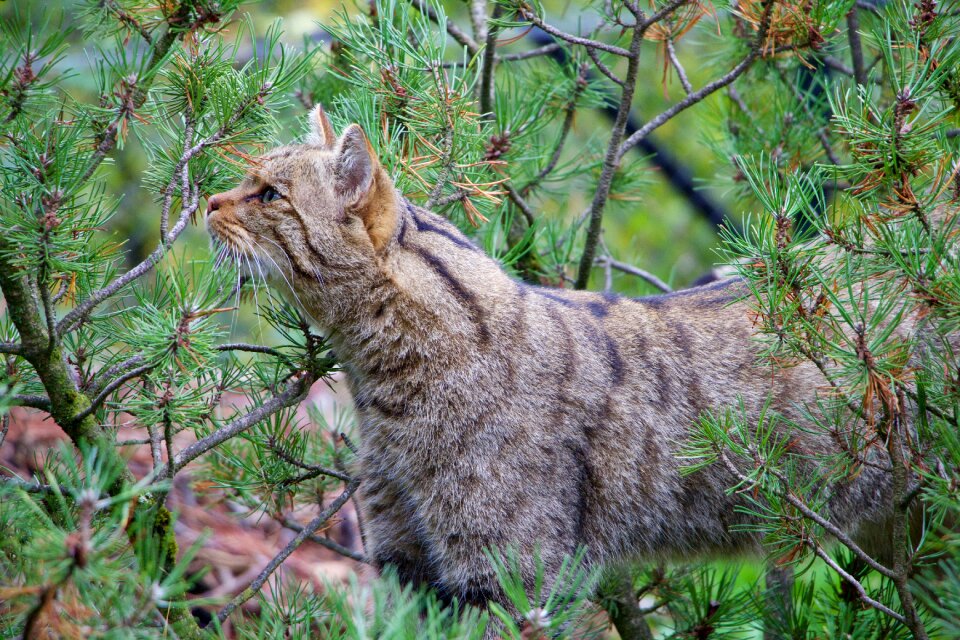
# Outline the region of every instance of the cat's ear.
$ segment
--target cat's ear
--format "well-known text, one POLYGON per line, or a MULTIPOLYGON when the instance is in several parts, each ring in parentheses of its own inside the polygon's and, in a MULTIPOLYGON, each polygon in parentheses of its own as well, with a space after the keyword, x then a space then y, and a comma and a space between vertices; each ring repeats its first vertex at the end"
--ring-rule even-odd
POLYGON ((391 183, 383 170, 373 149, 360 126, 352 123, 346 130, 338 143, 337 152, 337 190, 347 199, 347 213, 360 219, 373 246, 377 251, 381 250, 393 236, 398 218, 395 196, 391 183))
POLYGON ((324 110, 322 104, 317 104, 310 116, 310 122, 311 130, 306 139, 307 144, 328 148, 332 148, 336 143, 337 139, 329 119, 324 110))
POLYGON ((361 127, 356 124, 351 124, 340 139, 337 148, 337 188, 340 193, 349 196, 355 201, 363 197, 370 188, 373 180, 376 160, 372 149, 361 127))

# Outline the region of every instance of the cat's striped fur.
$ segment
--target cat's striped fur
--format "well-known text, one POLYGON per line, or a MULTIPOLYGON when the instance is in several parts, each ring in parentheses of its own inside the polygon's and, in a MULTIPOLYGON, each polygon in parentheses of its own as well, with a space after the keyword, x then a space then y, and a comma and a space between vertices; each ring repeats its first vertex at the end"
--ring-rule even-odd
MULTIPOLYGON (((680 476, 678 455, 702 410, 733 405, 739 396, 754 417, 769 397, 773 408, 793 419, 826 381, 812 365, 781 369, 758 363, 750 313, 735 279, 674 294, 638 299, 536 287, 516 281, 444 219, 411 203, 398 194, 355 124, 336 140, 320 109, 308 143, 280 148, 264 157, 260 166, 238 188, 210 199, 209 228, 218 238, 274 267, 276 282, 329 334, 352 391, 361 426, 362 501, 370 555, 378 565, 394 564, 405 579, 434 584, 450 595, 474 603, 503 599, 482 548, 516 545, 531 578, 535 546, 550 573, 579 545, 587 545, 592 561, 751 549, 758 540, 733 528, 746 518, 734 508, 740 498, 725 491, 737 482, 720 464, 689 476, 680 476), (262 197, 268 187, 279 195, 262 197)), ((830 489, 830 518, 854 534, 885 520, 889 488, 882 472, 867 466, 854 479, 830 489)), ((797 430, 790 435, 794 452, 826 455, 838 446, 830 437, 797 430)))

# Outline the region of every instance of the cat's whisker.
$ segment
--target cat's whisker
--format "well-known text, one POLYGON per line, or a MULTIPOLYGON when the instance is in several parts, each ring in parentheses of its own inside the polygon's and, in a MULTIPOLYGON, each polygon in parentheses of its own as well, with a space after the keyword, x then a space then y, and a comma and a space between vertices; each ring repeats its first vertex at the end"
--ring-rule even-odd
MULTIPOLYGON (((272 262, 277 272, 284 281, 295 300, 302 313, 303 313, 319 327, 320 324, 313 315, 308 312, 306 307, 300 299, 293 285, 274 258, 268 253, 254 240, 253 241, 260 250, 259 254, 268 259, 272 262)), ((291 270, 292 277, 292 263, 289 257, 281 249, 281 254, 286 258, 291 270)), ((263 236, 258 236, 262 239, 272 243, 280 249, 279 245, 272 240, 263 236)))

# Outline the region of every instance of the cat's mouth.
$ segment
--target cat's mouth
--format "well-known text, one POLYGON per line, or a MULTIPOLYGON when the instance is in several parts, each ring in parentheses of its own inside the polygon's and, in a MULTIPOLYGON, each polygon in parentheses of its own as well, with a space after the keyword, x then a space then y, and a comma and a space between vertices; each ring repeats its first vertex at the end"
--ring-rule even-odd
POLYGON ((217 256, 216 261, 218 266, 229 259, 239 265, 243 258, 255 257, 254 245, 247 231, 241 226, 224 219, 225 217, 218 212, 214 212, 207 216, 206 225, 211 238, 212 248, 217 256))

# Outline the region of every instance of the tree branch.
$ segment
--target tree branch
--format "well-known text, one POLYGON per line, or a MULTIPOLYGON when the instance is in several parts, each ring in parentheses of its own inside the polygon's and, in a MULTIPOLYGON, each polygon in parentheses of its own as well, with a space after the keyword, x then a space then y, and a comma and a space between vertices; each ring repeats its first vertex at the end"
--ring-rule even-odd
POLYGON ((242 343, 227 343, 216 346, 215 349, 219 351, 240 351, 265 354, 271 355, 277 357, 283 357, 283 354, 275 349, 269 347, 258 345, 242 343))
MULTIPOLYGON (((371 561, 363 554, 355 552, 332 540, 313 534, 309 534, 308 539, 343 556, 368 565, 371 561)), ((287 528, 297 532, 302 532, 305 527, 288 517, 283 520, 281 524, 287 528)))
POLYGON ((630 149, 637 144, 650 133, 681 112, 699 102, 716 91, 732 83, 751 67, 753 63, 760 55, 769 29, 771 13, 776 0, 765 0, 763 15, 758 32, 747 56, 729 72, 722 77, 706 85, 696 92, 689 94, 683 99, 654 117, 634 133, 621 145, 616 158, 618 162, 630 149))
MULTIPOLYGON (((306 394, 314 380, 310 375, 304 376, 288 382, 283 391, 269 399, 257 408, 180 451, 174 458, 173 463, 174 470, 178 471, 190 462, 227 440, 249 429, 274 413, 299 403, 306 394)), ((165 478, 165 472, 162 472, 159 479, 165 478)))
POLYGON ((640 48, 643 41, 643 31, 637 28, 633 33, 628 54, 629 62, 611 135, 598 184, 589 211, 589 226, 575 284, 576 289, 586 289, 593 264, 601 230, 602 215, 612 184, 614 175, 619 164, 618 151, 625 129, 631 108, 636 85, 640 48))
POLYGON ((682 86, 687 94, 691 94, 693 92, 693 88, 677 56, 674 44, 670 38, 665 41, 668 58, 677 73, 682 86))
POLYGON ((321 465, 309 464, 294 457, 280 447, 272 436, 268 440, 268 447, 282 460, 294 466, 308 471, 316 475, 303 478, 301 479, 308 479, 317 475, 327 475, 346 482, 353 481, 350 476, 333 469, 328 468, 321 465))
POLYGON ((254 596, 263 586, 273 573, 309 536, 315 532, 347 502, 359 486, 359 480, 353 480, 339 497, 316 517, 307 524, 290 543, 273 558, 259 575, 252 581, 250 585, 228 603, 217 615, 218 622, 223 622, 239 606, 254 596))
POLYGON ((851 585, 858 594, 861 600, 868 605, 897 620, 902 623, 906 622, 905 618, 878 601, 868 596, 864 587, 856 578, 848 573, 841 567, 813 540, 807 540, 806 542, 818 557, 822 560, 843 579, 851 585))
POLYGON ((155 364, 148 364, 136 368, 118 377, 106 385, 103 389, 90 403, 90 405, 76 416, 75 420, 81 420, 94 413, 103 403, 109 395, 118 389, 125 383, 148 372, 154 368, 155 364))
POLYGON ((636 54, 632 53, 626 49, 598 41, 585 38, 566 33, 542 21, 538 16, 522 6, 517 10, 521 16, 545 32, 553 36, 571 43, 603 51, 627 58, 636 57, 636 54))
POLYGON ((652 285, 664 293, 668 293, 672 292, 672 288, 663 281, 653 274, 644 270, 629 264, 618 261, 609 256, 599 256, 596 261, 597 266, 607 266, 620 271, 640 278, 652 285))
POLYGON ((851 52, 852 72, 855 82, 859 85, 866 86, 868 81, 865 65, 862 46, 859 33, 859 25, 858 8, 855 4, 847 14, 846 19, 848 34, 848 38, 851 52))
POLYGON ((42 395, 26 395, 16 394, 11 397, 15 405, 29 407, 45 411, 50 412, 52 407, 50 399, 46 396, 42 395))

